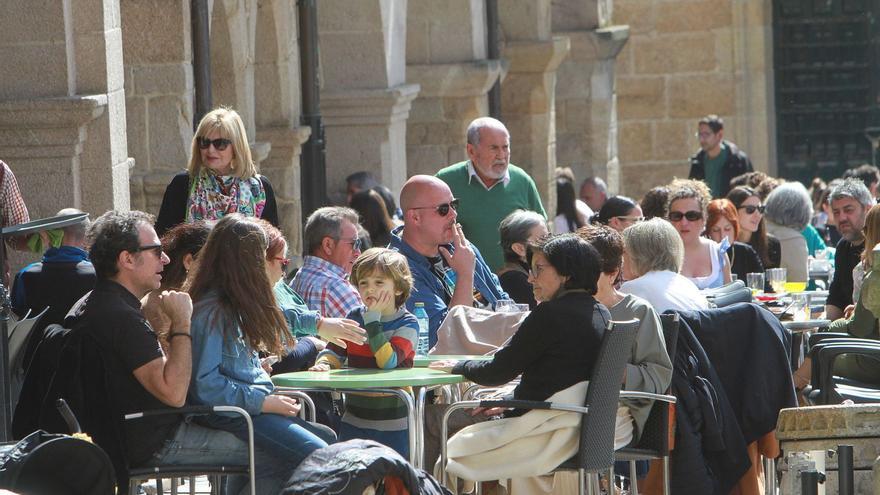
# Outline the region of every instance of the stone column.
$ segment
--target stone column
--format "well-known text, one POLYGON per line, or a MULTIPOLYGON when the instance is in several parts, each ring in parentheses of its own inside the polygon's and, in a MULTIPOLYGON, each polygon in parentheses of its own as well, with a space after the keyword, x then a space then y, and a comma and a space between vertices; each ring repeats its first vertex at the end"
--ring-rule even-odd
POLYGON ((123 51, 126 79, 126 107, 127 137, 135 164, 131 179, 132 207, 157 214, 166 188, 173 175, 185 169, 191 152, 194 87, 193 88, 190 0, 167 2, 135 0, 120 0, 123 28, 123 51))
POLYGON ((564 36, 553 36, 551 32, 551 0, 499 0, 499 9, 501 28, 505 40, 501 54, 510 62, 510 69, 501 89, 501 119, 511 132, 511 161, 526 170, 533 178, 541 195, 545 210, 550 214, 555 210, 556 126, 555 106, 557 69, 570 50, 570 40, 564 36))
POLYGON ((326 155, 328 195, 336 202, 344 202, 346 176, 355 171, 368 170, 375 174, 380 181, 395 192, 399 191, 407 176, 406 159, 406 122, 412 102, 419 92, 419 84, 407 84, 405 54, 407 0, 322 0, 318 6, 318 22, 322 77, 321 106, 326 132, 326 155))
POLYGON ((611 26, 607 19, 611 2, 592 0, 562 0, 553 3, 552 22, 554 33, 571 39, 571 52, 559 67, 556 96, 557 157, 559 165, 571 167, 579 180, 591 176, 603 177, 613 192, 619 192, 619 171, 615 77, 615 59, 629 37, 629 26, 611 26))
POLYGON ((466 129, 471 120, 488 114, 487 92, 499 78, 503 78, 507 65, 505 60, 487 60, 485 0, 409 0, 407 16, 407 48, 406 52, 408 80, 421 86, 419 97, 414 101, 407 125, 407 157, 408 175, 436 173, 441 167, 466 159, 466 129))
POLYGON ((64 207, 77 207, 96 216, 109 209, 129 209, 129 160, 125 130, 125 109, 122 62, 122 41, 118 0, 84 0, 76 3, 76 9, 68 2, 49 2, 36 8, 29 2, 13 2, 5 5, 0 23, 0 59, 5 67, 0 73, 0 158, 7 162, 15 173, 33 219, 49 216, 64 207))
POLYGON ((311 128, 298 126, 301 113, 299 56, 296 3, 288 0, 258 0, 254 69, 255 87, 260 89, 254 93, 255 107, 256 141, 269 144, 268 156, 261 160, 260 171, 272 182, 278 207, 280 226, 288 241, 290 255, 297 255, 302 252, 301 233, 302 213, 300 200, 300 164, 301 146, 310 136, 311 128))
MULTIPOLYGON (((880 406, 873 404, 820 406, 786 409, 780 411, 776 433, 781 445, 782 451, 788 456, 798 452, 820 451, 824 452, 841 444, 853 446, 854 490, 858 494, 877 493, 871 487, 877 483, 872 481, 872 470, 880 452, 880 406)), ((838 494, 837 456, 825 456, 826 480, 824 484, 826 494, 834 495, 838 494)), ((787 489, 787 473, 783 473, 782 495, 793 495, 801 493, 799 482, 794 491, 787 489)))

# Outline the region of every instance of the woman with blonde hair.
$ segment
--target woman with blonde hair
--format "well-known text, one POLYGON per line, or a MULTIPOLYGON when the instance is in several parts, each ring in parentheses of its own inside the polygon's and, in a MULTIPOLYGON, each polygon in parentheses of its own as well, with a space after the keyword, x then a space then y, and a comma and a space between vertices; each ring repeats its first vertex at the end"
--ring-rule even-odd
POLYGON ((166 189, 155 227, 158 235, 162 236, 170 228, 180 223, 201 220, 217 220, 230 213, 239 213, 246 216, 263 218, 278 227, 277 208, 273 189, 267 178, 257 173, 256 166, 252 158, 244 124, 236 110, 220 107, 206 114, 200 122, 192 140, 190 157, 187 170, 176 175, 166 189))
POLYGON ((871 271, 873 262, 872 255, 873 248, 880 242, 880 205, 874 205, 867 213, 863 232, 865 237, 864 246, 861 256, 861 260, 853 270, 853 301, 858 301, 863 280, 865 275, 871 271))

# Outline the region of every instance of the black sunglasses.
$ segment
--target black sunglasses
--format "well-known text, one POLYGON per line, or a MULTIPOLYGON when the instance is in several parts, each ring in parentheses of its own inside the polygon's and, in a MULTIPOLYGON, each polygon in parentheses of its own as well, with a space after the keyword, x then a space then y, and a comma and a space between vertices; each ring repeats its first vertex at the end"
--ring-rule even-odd
POLYGON ((444 217, 448 215, 451 209, 457 211, 459 204, 459 199, 454 199, 448 203, 444 203, 436 206, 416 207, 410 208, 415 210, 420 209, 433 209, 437 212, 439 216, 444 217))
POLYGON ((703 218, 702 212, 698 211, 691 210, 686 212, 672 211, 668 213, 668 219, 672 222, 678 222, 685 218, 689 221, 695 221, 699 220, 703 218))
POLYGON ((746 205, 738 207, 738 209, 744 209, 747 214, 752 214, 756 212, 757 211, 762 214, 765 212, 765 206, 763 205, 746 205))
POLYGON ((164 252, 162 244, 153 244, 151 245, 139 246, 135 249, 130 251, 130 252, 134 253, 146 251, 154 251, 157 256, 161 257, 164 252))
POLYGON ((197 140, 198 145, 200 149, 208 149, 212 144, 217 151, 222 151, 226 149, 232 142, 230 139, 220 138, 212 140, 200 136, 197 140))

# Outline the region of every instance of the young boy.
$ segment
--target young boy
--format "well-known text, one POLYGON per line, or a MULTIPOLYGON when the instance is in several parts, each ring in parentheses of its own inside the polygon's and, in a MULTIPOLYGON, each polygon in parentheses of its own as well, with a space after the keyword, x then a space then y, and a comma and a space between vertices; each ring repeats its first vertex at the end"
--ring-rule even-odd
MULTIPOLYGON (((347 343, 347 349, 330 343, 318 356, 312 371, 324 371, 341 367, 390 369, 412 367, 418 336, 418 322, 414 315, 408 312, 404 305, 410 294, 413 282, 406 258, 396 251, 384 248, 372 248, 359 255, 352 268, 351 282, 358 290, 365 306, 350 313, 349 318, 358 322, 367 331, 367 341, 363 344, 347 343)), ((393 448, 405 458, 409 459, 409 448, 406 405, 397 397, 377 394, 365 395, 347 394, 346 408, 339 431, 339 440, 357 438, 372 439, 393 448)))

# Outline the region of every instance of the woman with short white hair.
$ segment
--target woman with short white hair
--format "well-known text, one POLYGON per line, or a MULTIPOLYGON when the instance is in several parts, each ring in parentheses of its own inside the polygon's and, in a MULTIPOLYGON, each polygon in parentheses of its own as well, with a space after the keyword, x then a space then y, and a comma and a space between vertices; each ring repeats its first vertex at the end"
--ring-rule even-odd
POLYGON ((659 218, 655 218, 648 221, 634 224, 623 231, 624 241, 624 267, 625 275, 629 280, 620 286, 620 292, 638 296, 648 301, 659 314, 669 309, 680 310, 708 309, 708 302, 693 282, 679 274, 683 263, 684 249, 682 240, 677 230, 668 222, 659 218))
POLYGON ((791 282, 808 282, 809 278, 807 242, 801 233, 809 223, 812 217, 812 202, 808 192, 800 182, 787 182, 774 189, 767 198, 765 205, 765 218, 767 222, 767 231, 779 240, 781 248, 781 256, 780 267, 787 269, 786 281, 791 282))

